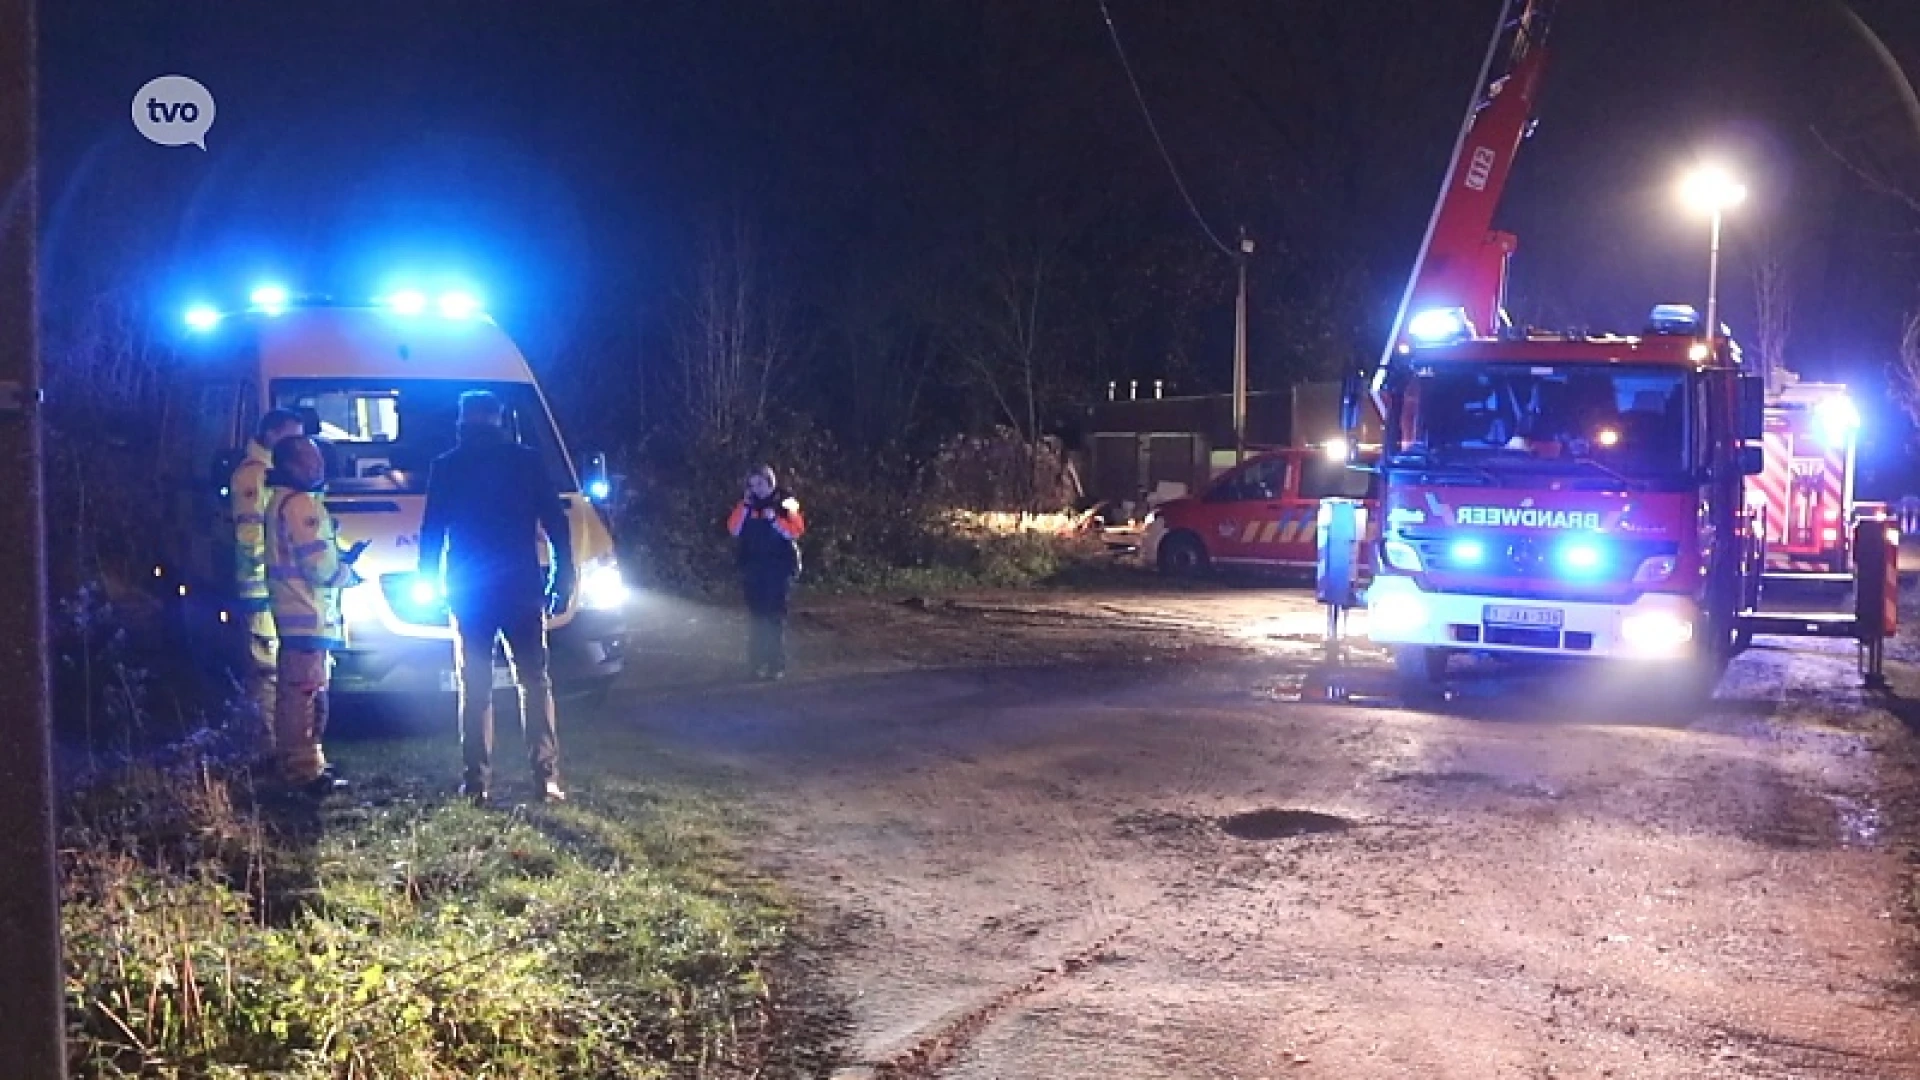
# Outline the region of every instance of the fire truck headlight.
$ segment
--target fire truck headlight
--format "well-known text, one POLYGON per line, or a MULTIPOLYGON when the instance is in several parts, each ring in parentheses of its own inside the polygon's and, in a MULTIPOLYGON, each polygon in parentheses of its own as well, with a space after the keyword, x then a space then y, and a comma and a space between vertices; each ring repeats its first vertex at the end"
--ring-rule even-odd
POLYGON ((1392 568, 1409 573, 1419 573, 1425 569, 1418 551, 1410 544, 1397 540, 1387 540, 1383 546, 1383 552, 1386 563, 1392 568))
POLYGON ((1830 444, 1844 444, 1861 425, 1860 414, 1849 398, 1838 396, 1822 400, 1815 406, 1815 419, 1822 439, 1830 444))
POLYGON ((1621 620, 1621 640, 1636 652, 1651 655, 1669 655, 1686 646, 1692 640, 1693 628, 1690 621, 1670 613, 1657 611, 1628 615, 1621 620))
POLYGON ((621 573, 617 563, 611 559, 589 563, 583 570, 580 581, 579 595, 581 606, 591 610, 615 610, 625 605, 630 595, 630 590, 621 573))
POLYGON ((1670 578, 1677 568, 1677 557, 1670 555, 1659 555, 1650 557, 1642 561, 1636 571, 1632 580, 1634 584, 1655 584, 1664 582, 1670 578))
POLYGON ((1369 633, 1400 635, 1416 632, 1425 626, 1429 616, 1427 603, 1421 595, 1411 592, 1394 592, 1368 598, 1369 633))

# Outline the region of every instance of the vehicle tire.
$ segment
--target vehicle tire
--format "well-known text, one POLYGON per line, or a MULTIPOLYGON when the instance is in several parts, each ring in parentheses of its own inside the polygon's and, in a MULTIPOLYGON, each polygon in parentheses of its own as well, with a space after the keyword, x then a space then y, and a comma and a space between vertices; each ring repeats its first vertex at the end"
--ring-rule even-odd
POLYGON ((1430 698, 1439 695, 1445 684, 1449 653, 1444 649, 1420 646, 1395 646, 1392 653, 1397 678, 1404 693, 1411 698, 1430 698))
POLYGON ((1161 541, 1157 555, 1158 568, 1162 574, 1170 577, 1191 578, 1205 574, 1210 568, 1210 559, 1202 542, 1191 533, 1183 531, 1169 535, 1161 541))

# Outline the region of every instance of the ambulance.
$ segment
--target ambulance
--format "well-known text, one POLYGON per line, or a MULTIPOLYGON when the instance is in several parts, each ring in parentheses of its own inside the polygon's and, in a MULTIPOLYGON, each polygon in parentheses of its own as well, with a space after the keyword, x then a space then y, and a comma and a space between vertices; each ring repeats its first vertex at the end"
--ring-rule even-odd
MULTIPOLYGON (((244 309, 226 312, 203 306, 188 311, 183 373, 167 393, 158 471, 170 495, 155 580, 182 602, 190 632, 228 639, 242 620, 232 599, 233 525, 227 506, 226 479, 265 410, 292 410, 321 446, 327 467, 326 501, 346 544, 369 544, 357 565, 364 583, 343 593, 348 647, 336 656, 334 689, 349 694, 453 690, 452 632, 438 584, 418 577, 419 533, 430 464, 455 444, 457 400, 464 391, 489 390, 504 400, 511 437, 538 451, 569 518, 580 585, 571 606, 549 619, 552 676, 560 686, 603 690, 622 670, 630 591, 618 563, 605 505, 616 492, 598 454, 579 462, 568 448, 523 354, 470 293, 400 290, 373 302, 347 305, 263 286, 244 309)), ((511 685, 503 657, 496 656, 495 686, 511 685)))

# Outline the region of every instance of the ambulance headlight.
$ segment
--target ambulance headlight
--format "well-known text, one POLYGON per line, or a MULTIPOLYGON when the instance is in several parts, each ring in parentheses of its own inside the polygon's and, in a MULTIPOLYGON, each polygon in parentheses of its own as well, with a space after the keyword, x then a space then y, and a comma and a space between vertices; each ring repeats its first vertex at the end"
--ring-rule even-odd
POLYGON ((1621 640, 1635 652, 1650 655, 1669 655, 1684 648, 1692 640, 1693 628, 1689 620, 1668 612, 1655 611, 1632 614, 1621 619, 1621 640))
POLYGON ((407 597, 413 605, 423 608, 434 606, 440 601, 440 589, 434 582, 422 577, 416 577, 407 587, 407 597))
POLYGON ((1416 633, 1425 626, 1429 617, 1428 605, 1423 596, 1415 592, 1400 592, 1396 591, 1368 597, 1368 633, 1395 636, 1416 633))
POLYGON ((579 589, 579 603, 585 609, 602 611, 619 609, 625 605, 630 597, 631 592, 614 558, 590 561, 582 571, 579 589))
POLYGON ((1423 562, 1417 550, 1411 544, 1397 540, 1387 540, 1382 547, 1384 559, 1390 567, 1408 573, 1421 573, 1424 569, 1423 562))
POLYGON ((1856 406, 1847 397, 1837 396, 1821 400, 1815 407, 1815 420, 1822 439, 1832 445, 1843 445, 1860 426, 1861 418, 1856 406))
POLYGON ((212 329, 218 325, 221 320, 221 313, 215 308, 205 305, 195 305, 186 311, 184 317, 187 326, 192 330, 205 332, 212 329))

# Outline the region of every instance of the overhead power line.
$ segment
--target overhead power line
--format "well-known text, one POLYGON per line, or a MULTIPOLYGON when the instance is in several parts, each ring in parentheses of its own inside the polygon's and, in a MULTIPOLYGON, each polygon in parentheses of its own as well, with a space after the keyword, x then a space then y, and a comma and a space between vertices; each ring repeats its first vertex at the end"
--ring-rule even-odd
POLYGON ((1167 147, 1126 54, 1106 0, 1099 0, 1099 5, 1115 51, 1159 153, 1176 187, 1195 221, 1213 245, 1229 257, 1240 258, 1240 253, 1223 242, 1202 214, 1185 183, 1167 147))

